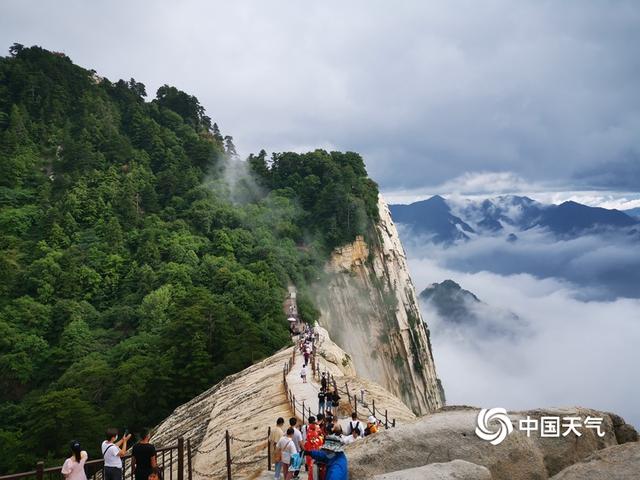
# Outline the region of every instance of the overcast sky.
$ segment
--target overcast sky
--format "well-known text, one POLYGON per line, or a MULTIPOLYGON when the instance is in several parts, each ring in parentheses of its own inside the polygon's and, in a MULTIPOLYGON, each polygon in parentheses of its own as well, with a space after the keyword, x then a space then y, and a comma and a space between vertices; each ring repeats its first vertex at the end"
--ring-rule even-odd
POLYGON ((14 42, 65 52, 77 63, 113 80, 132 77, 144 83, 151 96, 165 82, 197 96, 224 133, 232 135, 241 153, 321 148, 359 151, 365 157, 370 175, 388 192, 452 185, 462 179, 484 178, 482 188, 490 190, 494 177, 565 189, 640 190, 640 1, 443 1, 439 2, 341 1, 304 2, 300 1, 111 1, 107 2, 4 0, 0 4, 0 38, 4 51, 14 42))

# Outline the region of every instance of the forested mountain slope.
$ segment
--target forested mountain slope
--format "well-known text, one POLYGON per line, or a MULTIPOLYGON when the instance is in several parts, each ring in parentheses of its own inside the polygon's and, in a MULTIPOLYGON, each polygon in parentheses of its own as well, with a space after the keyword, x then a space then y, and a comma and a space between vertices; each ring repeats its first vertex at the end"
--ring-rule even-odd
POLYGON ((362 158, 354 153, 316 151, 304 155, 289 153, 251 156, 247 163, 237 160, 231 137, 223 137, 196 98, 166 84, 148 101, 144 85, 134 80, 112 82, 72 63, 65 55, 15 44, 0 62, 0 396, 0 472, 17 471, 48 455, 51 464, 66 454, 69 439, 77 437, 95 458, 105 425, 136 428, 155 424, 170 411, 225 377, 278 350, 288 342, 287 323, 281 308, 288 281, 298 285, 300 314, 311 322, 318 315, 308 296, 308 285, 323 275, 322 267, 332 248, 371 232, 377 217, 377 185, 368 179, 362 158), (253 172, 241 175, 231 184, 224 180, 229 169, 253 172))

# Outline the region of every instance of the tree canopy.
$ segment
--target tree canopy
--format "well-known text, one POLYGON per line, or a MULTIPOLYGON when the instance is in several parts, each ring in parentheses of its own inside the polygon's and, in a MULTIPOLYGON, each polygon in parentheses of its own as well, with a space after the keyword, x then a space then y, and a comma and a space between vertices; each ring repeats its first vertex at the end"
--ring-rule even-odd
POLYGON ((165 84, 149 102, 145 86, 133 79, 112 82, 72 63, 66 55, 16 44, 0 62, 0 399, 0 472, 31 468, 37 458, 57 463, 66 453, 69 439, 78 438, 95 458, 105 426, 128 426, 130 430, 154 425, 176 407, 227 376, 271 354, 288 343, 288 323, 281 307, 289 282, 298 285, 302 312, 310 322, 317 316, 309 289, 322 273, 322 267, 331 249, 369 231, 377 218, 377 185, 368 179, 362 158, 354 153, 316 151, 305 154, 285 153, 251 155, 246 163, 238 159, 231 136, 223 136, 195 97, 165 84), (229 184, 226 173, 235 161, 245 173, 241 181, 229 184))

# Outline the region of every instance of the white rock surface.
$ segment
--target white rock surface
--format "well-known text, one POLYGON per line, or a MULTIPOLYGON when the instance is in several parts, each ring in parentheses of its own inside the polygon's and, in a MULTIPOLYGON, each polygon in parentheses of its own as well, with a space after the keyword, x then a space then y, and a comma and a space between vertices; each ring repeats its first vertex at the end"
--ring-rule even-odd
POLYGON ((373 480, 423 480, 427 479, 432 480, 491 480, 491 472, 485 467, 461 460, 455 460, 445 463, 435 463, 420 467, 373 476, 373 480))
POLYGON ((539 438, 539 434, 535 432, 529 437, 523 432, 516 429, 499 445, 494 445, 476 436, 475 431, 479 409, 470 407, 448 407, 444 410, 422 417, 417 421, 367 437, 359 443, 347 447, 351 480, 367 479, 382 473, 459 459, 487 467, 490 471, 494 480, 517 480, 546 479, 550 476, 600 450, 617 444, 613 423, 608 414, 584 408, 550 409, 521 412, 509 412, 510 421, 516 425, 528 416, 535 419, 546 416, 602 417, 604 437, 600 438, 594 429, 583 429, 579 438, 573 434, 556 438, 539 438))
POLYGON ((550 480, 638 480, 640 477, 640 443, 636 442, 626 443, 622 445, 613 446, 595 453, 586 459, 563 470, 550 480))
POLYGON ((377 237, 375 245, 367 245, 361 237, 351 244, 335 250, 325 269, 328 277, 328 284, 316 286, 316 297, 321 313, 320 324, 327 329, 333 341, 348 353, 359 376, 379 383, 400 398, 417 413, 422 414, 433 411, 444 405, 444 394, 437 378, 429 337, 416 302, 416 292, 410 277, 405 253, 386 203, 379 197, 380 221, 377 228, 377 237))

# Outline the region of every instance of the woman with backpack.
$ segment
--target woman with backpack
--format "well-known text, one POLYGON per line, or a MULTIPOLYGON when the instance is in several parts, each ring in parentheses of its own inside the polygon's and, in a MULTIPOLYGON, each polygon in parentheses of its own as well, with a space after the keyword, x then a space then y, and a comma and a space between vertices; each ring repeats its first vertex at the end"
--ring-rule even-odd
POLYGON ((289 468, 291 461, 293 455, 297 453, 293 438, 295 431, 293 427, 289 427, 285 435, 278 442, 276 446, 276 458, 280 455, 282 464, 282 472, 284 476, 284 480, 290 480, 293 476, 293 472, 289 472, 289 468))
POLYGON ((72 441, 71 446, 71 451, 72 455, 66 459, 63 465, 61 473, 63 474, 66 480, 87 480, 84 468, 84 466, 88 458, 87 452, 81 449, 81 444, 77 441, 72 441))
POLYGON ((357 415, 354 411, 351 416, 351 420, 349 421, 348 428, 348 435, 351 435, 356 428, 360 433, 363 430, 362 426, 357 417, 357 415))

